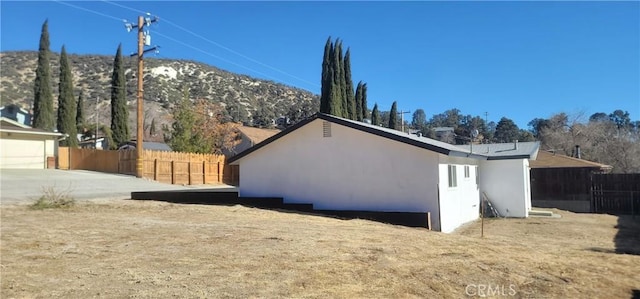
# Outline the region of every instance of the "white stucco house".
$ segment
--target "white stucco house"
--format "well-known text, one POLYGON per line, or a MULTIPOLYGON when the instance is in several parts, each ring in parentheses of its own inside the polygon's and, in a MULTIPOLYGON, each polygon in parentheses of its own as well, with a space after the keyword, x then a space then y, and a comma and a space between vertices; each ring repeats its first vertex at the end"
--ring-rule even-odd
MULTIPOLYGON (((496 162, 497 170, 514 171, 516 162, 522 160, 520 150, 513 154, 496 150, 492 155, 473 150, 390 129, 319 113, 273 136, 228 160, 231 165, 240 165, 239 195, 245 197, 282 197, 285 203, 311 203, 315 209, 324 210, 422 213, 430 213, 433 230, 451 232, 462 224, 479 218, 480 197, 483 181, 481 168, 496 162)), ((494 183, 485 182, 488 187, 493 187, 514 174, 503 172, 500 178, 490 176, 495 171, 488 171, 486 180, 498 180, 494 183)), ((528 204, 518 202, 515 206, 520 207, 528 204)), ((523 175, 523 168, 519 168, 518 173, 523 175)), ((509 211, 517 209, 509 207, 509 211)))
POLYGON ((539 142, 516 142, 510 143, 488 144, 472 145, 472 147, 466 146, 461 146, 480 155, 484 155, 488 159, 480 161, 479 172, 479 183, 480 191, 484 193, 497 211, 504 217, 528 217, 531 206, 531 185, 529 160, 535 160, 537 156, 539 147, 539 142))
POLYGON ((65 136, 60 133, 47 131, 33 128, 13 120, 2 117, 0 120, 0 168, 5 169, 11 168, 30 169, 42 169, 55 167, 55 161, 58 150, 58 141, 65 136))

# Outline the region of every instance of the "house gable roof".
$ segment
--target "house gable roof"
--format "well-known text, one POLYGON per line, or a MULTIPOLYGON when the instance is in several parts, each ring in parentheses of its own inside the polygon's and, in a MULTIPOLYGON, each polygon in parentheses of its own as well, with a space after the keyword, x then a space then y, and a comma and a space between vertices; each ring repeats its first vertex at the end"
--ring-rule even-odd
POLYGON ((591 168, 602 171, 607 171, 612 169, 612 166, 598 163, 582 159, 571 157, 564 155, 546 151, 541 151, 535 161, 530 161, 530 167, 533 168, 591 168))
POLYGON ((254 144, 257 144, 276 134, 280 132, 280 130, 272 129, 265 129, 246 126, 241 126, 236 129, 250 141, 254 144))
POLYGON ((61 133, 48 131, 40 129, 32 128, 23 124, 17 122, 7 118, 2 117, 0 120, 0 131, 8 133, 17 133, 35 135, 45 136, 58 137, 65 136, 61 133))
POLYGON ((275 135, 229 159, 228 162, 233 163, 290 133, 318 119, 324 120, 378 136, 425 149, 446 155, 465 157, 470 157, 478 159, 486 159, 486 157, 481 155, 473 155, 468 151, 450 144, 427 138, 414 135, 391 129, 352 120, 345 119, 330 115, 321 113, 317 113, 311 117, 299 122, 293 126, 286 129, 275 135))

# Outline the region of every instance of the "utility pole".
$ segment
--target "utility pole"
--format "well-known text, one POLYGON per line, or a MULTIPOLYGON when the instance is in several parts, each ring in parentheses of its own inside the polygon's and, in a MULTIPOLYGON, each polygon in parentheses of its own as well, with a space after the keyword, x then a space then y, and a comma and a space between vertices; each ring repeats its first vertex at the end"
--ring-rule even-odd
POLYGON ((402 110, 396 113, 401 116, 401 131, 404 132, 404 114, 409 113, 411 112, 409 111, 402 111, 402 110))
POLYGON ((95 148, 97 151, 98 139, 98 133, 99 127, 98 129, 99 123, 99 106, 98 108, 99 102, 99 97, 97 97, 96 100, 96 130, 94 135, 95 141, 95 148))
MULTIPOLYGON (((144 31, 145 24, 148 28, 152 23, 159 21, 157 17, 151 18, 148 13, 146 18, 142 16, 138 16, 138 22, 135 26, 138 30, 138 53, 130 56, 138 56, 137 105, 137 120, 136 155, 136 176, 140 179, 143 175, 143 140, 144 132, 143 123, 144 119, 143 102, 143 72, 144 68, 143 59, 143 55, 148 52, 155 51, 157 52, 158 46, 146 50, 144 49, 145 45, 150 46, 151 37, 149 31, 145 32, 144 31)), ((125 19, 125 26, 129 32, 133 29, 134 25, 128 23, 125 19)))

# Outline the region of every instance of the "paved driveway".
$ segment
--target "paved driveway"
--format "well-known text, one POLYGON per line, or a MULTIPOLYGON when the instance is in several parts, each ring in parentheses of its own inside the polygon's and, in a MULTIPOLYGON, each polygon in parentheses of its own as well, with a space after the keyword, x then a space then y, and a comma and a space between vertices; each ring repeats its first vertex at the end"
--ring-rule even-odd
POLYGON ((90 200, 123 199, 130 198, 130 193, 136 191, 182 190, 187 189, 218 188, 231 187, 224 185, 210 185, 186 186, 166 184, 126 175, 112 174, 80 170, 62 170, 52 169, 40 170, 18 169, 1 169, 0 174, 0 204, 31 203, 42 195, 45 188, 51 187, 61 191, 68 192, 75 200, 90 200))

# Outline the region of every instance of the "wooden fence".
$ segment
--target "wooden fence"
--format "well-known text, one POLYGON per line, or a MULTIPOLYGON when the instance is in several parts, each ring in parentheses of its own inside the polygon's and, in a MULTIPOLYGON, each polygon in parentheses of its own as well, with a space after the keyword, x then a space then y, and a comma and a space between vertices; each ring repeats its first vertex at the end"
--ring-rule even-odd
MULTIPOLYGON (((239 175, 238 166, 226 165, 224 155, 183 153, 143 150, 143 177, 165 183, 188 185, 211 184, 222 184, 239 185, 239 175)), ((58 169, 79 169, 121 174, 136 175, 136 150, 113 151, 90 149, 79 149, 60 147, 58 158, 58 169)))
POLYGON ((622 214, 640 215, 640 174, 594 174, 592 178, 592 212, 599 213, 622 214))

